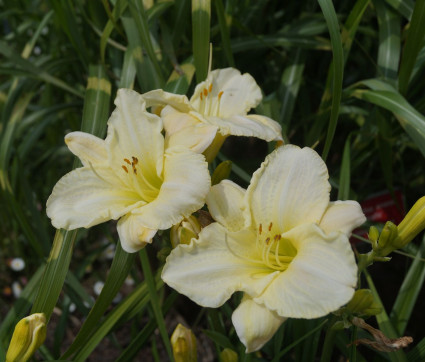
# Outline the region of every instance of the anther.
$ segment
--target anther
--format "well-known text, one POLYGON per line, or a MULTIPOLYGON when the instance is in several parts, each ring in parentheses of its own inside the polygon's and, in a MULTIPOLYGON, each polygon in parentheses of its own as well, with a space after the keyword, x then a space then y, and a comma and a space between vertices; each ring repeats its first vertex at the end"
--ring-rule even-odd
POLYGON ((271 221, 270 224, 268 228, 269 231, 271 231, 273 223, 271 221))
POLYGON ((132 155, 132 160, 135 166, 136 165, 138 164, 138 158, 133 156, 132 155))
POLYGON ((205 87, 203 91, 205 98, 208 94, 208 91, 205 87))
POLYGON ((122 165, 122 167, 127 174, 128 172, 128 170, 126 166, 124 165, 122 165))
POLYGON ((220 91, 218 95, 218 99, 220 100, 223 94, 223 91, 220 91))
POLYGON ((126 158, 124 158, 124 160, 127 164, 131 165, 131 162, 126 158))
POLYGON ((265 241, 266 245, 268 245, 270 241, 270 237, 267 237, 265 241))
POLYGON ((260 222, 259 227, 259 233, 261 236, 262 230, 262 225, 260 222))
POLYGON ((212 87, 213 87, 212 83, 211 83, 208 90, 210 93, 212 91, 212 87))

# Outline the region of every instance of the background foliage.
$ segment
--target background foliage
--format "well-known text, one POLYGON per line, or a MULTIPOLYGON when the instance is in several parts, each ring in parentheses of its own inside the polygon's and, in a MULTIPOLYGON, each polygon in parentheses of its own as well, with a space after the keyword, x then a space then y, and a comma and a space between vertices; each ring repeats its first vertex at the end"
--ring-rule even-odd
MULTIPOLYGON (((376 192, 402 190, 407 208, 423 194, 425 182, 425 43, 425 0, 397 0, 317 1, 237 0, 145 0, 61 0, 0 0, 0 16, 2 28, 0 43, 0 288, 3 292, 0 308, 0 360, 3 360, 15 323, 30 312, 42 311, 52 318, 48 328, 48 339, 36 358, 47 360, 63 359, 84 360, 98 353, 97 346, 108 341, 111 358, 125 362, 142 353, 155 360, 168 359, 170 348, 167 336, 182 319, 207 346, 212 346, 215 360, 225 346, 237 351, 241 360, 277 360, 285 355, 285 360, 312 361, 321 356, 323 337, 330 319, 287 321, 260 354, 246 355, 230 323, 230 316, 239 296, 218 310, 202 310, 163 285, 159 277, 162 263, 169 247, 168 234, 164 233, 139 255, 128 255, 120 248, 112 222, 87 230, 55 232, 45 214, 45 204, 53 186, 62 175, 78 165, 62 140, 66 133, 80 129, 103 137, 117 89, 125 86, 143 92, 158 88, 190 95, 195 84, 205 78, 208 70, 209 42, 213 48, 212 68, 234 67, 252 74, 264 92, 264 100, 257 110, 281 123, 286 142, 315 148, 327 161, 334 193, 332 198, 363 200, 376 192), (11 272, 7 260, 14 257, 24 258, 26 265, 22 272, 11 272), (93 308, 93 285, 98 280, 107 282, 93 308), (9 290, 15 280, 24 288, 18 299, 9 290), (118 303, 111 303, 120 289, 124 298, 118 303), (113 262, 107 255, 117 244, 113 262), (129 274, 135 283, 130 286, 124 282, 129 274), (154 331, 158 326, 161 338, 156 338, 154 331)), ((386 354, 347 346, 362 333, 342 331, 334 336, 334 357, 342 355, 353 360, 422 361, 425 355, 423 297, 422 287, 425 276, 424 247, 418 240, 407 247, 403 256, 396 255, 390 263, 372 266, 363 286, 369 286, 386 309, 375 318, 380 329, 390 337, 412 334, 415 341, 409 351, 386 354)), ((275 146, 251 139, 231 139, 227 140, 212 169, 222 160, 231 159, 233 164, 231 177, 245 187, 265 156, 275 146)), ((206 361, 212 351, 200 348, 206 361)))

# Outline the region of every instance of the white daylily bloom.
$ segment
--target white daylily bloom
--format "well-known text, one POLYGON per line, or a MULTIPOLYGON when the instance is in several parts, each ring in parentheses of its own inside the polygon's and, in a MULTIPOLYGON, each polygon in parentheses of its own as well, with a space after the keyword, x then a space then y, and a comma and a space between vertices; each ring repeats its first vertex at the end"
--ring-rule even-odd
POLYGON ((166 142, 170 145, 183 144, 199 152, 203 152, 211 145, 210 152, 206 152, 207 158, 213 158, 227 136, 231 135, 242 136, 253 136, 267 141, 282 140, 280 124, 267 117, 259 115, 248 115, 247 113, 261 102, 262 96, 261 91, 252 76, 246 73, 242 75, 239 71, 233 68, 227 68, 211 71, 206 80, 197 85, 194 93, 190 100, 185 96, 169 93, 162 90, 154 90, 144 94, 147 106, 160 105, 165 106, 161 112, 161 116, 164 120, 164 127, 166 131, 166 142))
POLYGON ((128 89, 120 89, 115 100, 116 107, 108 122, 108 133, 105 141, 84 132, 73 132, 67 135, 65 140, 69 148, 83 162, 83 167, 72 171, 60 179, 47 202, 47 213, 56 228, 73 229, 83 227, 87 228, 112 219, 120 219, 118 223, 118 232, 123 248, 128 252, 135 252, 151 242, 158 229, 168 229, 203 206, 207 194, 210 187, 210 178, 207 166, 203 156, 183 147, 164 148, 163 124, 161 118, 146 111, 144 99, 140 94, 128 89))
POLYGON ((286 318, 314 318, 323 316, 339 308, 352 298, 357 279, 357 268, 348 237, 352 230, 363 223, 365 219, 359 204, 353 201, 329 203, 330 186, 326 166, 316 152, 308 148, 301 149, 295 146, 289 145, 279 148, 269 155, 253 176, 250 185, 246 191, 230 181, 224 181, 212 187, 207 199, 207 204, 214 219, 218 221, 206 227, 200 232, 198 240, 192 240, 191 245, 181 245, 172 251, 163 270, 162 278, 170 286, 205 307, 219 307, 236 291, 244 291, 244 299, 231 318, 239 337, 249 352, 257 350, 269 340, 286 318))

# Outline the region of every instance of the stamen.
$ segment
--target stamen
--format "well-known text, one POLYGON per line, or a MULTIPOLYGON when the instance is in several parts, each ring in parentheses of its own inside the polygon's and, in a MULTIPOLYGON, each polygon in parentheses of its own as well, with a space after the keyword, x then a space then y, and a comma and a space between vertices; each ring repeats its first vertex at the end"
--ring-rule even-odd
POLYGON ((212 91, 212 87, 213 87, 212 83, 211 83, 208 90, 210 93, 212 91))
POLYGON ((131 165, 131 162, 126 158, 124 158, 124 160, 127 164, 131 165))
POLYGON ((203 91, 205 98, 208 94, 208 91, 205 87, 203 91))
POLYGON ((138 164, 138 158, 133 156, 132 155, 132 159, 135 166, 136 165, 138 164))
POLYGON ((218 95, 218 99, 220 100, 223 94, 223 91, 220 91, 218 95))
POLYGON ((262 225, 260 222, 259 227, 259 233, 261 236, 262 232, 262 225))
POLYGON ((203 101, 203 95, 201 91, 200 96, 201 101, 203 101))
POLYGON ((127 174, 128 172, 128 170, 126 166, 124 165, 122 165, 122 167, 127 174))
POLYGON ((270 224, 268 228, 269 231, 271 231, 273 223, 271 221, 270 224))

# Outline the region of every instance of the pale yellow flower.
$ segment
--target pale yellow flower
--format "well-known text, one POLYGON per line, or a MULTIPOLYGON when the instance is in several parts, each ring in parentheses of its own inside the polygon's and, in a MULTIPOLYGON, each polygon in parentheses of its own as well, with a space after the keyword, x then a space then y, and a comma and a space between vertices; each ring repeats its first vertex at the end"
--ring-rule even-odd
POLYGON ((193 95, 189 101, 186 96, 169 93, 162 90, 154 90, 143 95, 148 106, 159 105, 164 106, 161 112, 166 132, 166 144, 184 144, 197 152, 206 152, 207 158, 212 159, 227 136, 231 135, 242 136, 251 136, 270 141, 274 140, 278 141, 282 140, 280 125, 268 117, 254 114, 247 114, 251 109, 256 107, 262 100, 261 91, 252 76, 246 73, 242 75, 239 71, 233 68, 227 68, 211 71, 206 80, 197 85, 193 95))
POLYGON ((47 213, 56 228, 73 229, 83 227, 87 228, 112 219, 119 219, 117 228, 123 248, 128 252, 137 251, 150 242, 157 231, 169 228, 202 207, 210 186, 210 178, 205 157, 186 148, 177 146, 164 148, 163 124, 161 118, 146 111, 144 99, 140 94, 128 89, 120 89, 115 100, 116 107, 108 122, 108 133, 105 141, 84 132, 73 132, 67 135, 65 140, 69 148, 83 162, 83 167, 72 171, 59 180, 47 202, 47 213))
POLYGON ((162 275, 163 280, 173 288, 205 307, 219 307, 236 291, 244 291, 244 298, 231 317, 237 333, 249 352, 260 349, 273 335, 286 318, 316 318, 334 311, 349 301, 353 295, 357 279, 357 268, 348 237, 352 230, 364 222, 365 218, 358 203, 353 201, 329 202, 330 185, 326 166, 316 152, 308 148, 301 149, 295 146, 282 146, 269 155, 252 177, 251 183, 246 191, 229 180, 212 187, 207 199, 209 210, 216 222, 204 228, 199 235, 199 240, 193 239, 190 245, 179 245, 168 257, 162 275))

